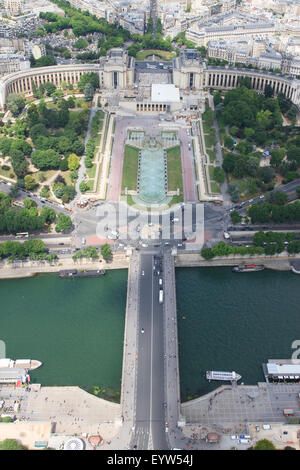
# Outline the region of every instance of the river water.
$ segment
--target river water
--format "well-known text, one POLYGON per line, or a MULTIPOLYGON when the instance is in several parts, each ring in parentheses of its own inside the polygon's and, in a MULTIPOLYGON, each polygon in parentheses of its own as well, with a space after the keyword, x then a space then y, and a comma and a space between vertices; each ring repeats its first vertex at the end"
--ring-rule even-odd
MULTIPOLYGON (((253 384, 263 379, 261 364, 271 358, 290 358, 292 353, 291 343, 300 338, 300 276, 290 273, 265 270, 257 273, 232 273, 230 268, 182 268, 176 270, 181 395, 182 401, 207 392, 220 384, 206 382, 205 370, 234 370, 242 375, 242 381, 247 384, 253 384)), ((42 275, 32 278, 0 281, 0 337, 6 344, 8 358, 37 359, 43 361, 43 366, 32 374, 32 381, 48 385, 78 385, 89 389, 95 385, 116 391, 120 391, 127 282, 127 270, 108 271, 103 278, 81 279, 60 279, 57 274, 42 275)))
POLYGON ((221 384, 217 382, 208 383, 205 377, 205 370, 215 370, 236 371, 242 375, 242 381, 246 384, 255 384, 259 381, 264 381, 261 364, 272 358, 291 358, 292 350, 291 345, 294 340, 300 339, 300 277, 290 272, 278 272, 267 270, 249 273, 232 273, 231 268, 191 268, 177 269, 176 279, 177 293, 178 326, 180 358, 181 397, 182 401, 197 395, 201 395, 221 384))
POLYGON ((43 366, 31 374, 33 381, 46 385, 76 385, 84 387, 99 385, 119 390, 122 370, 123 335, 124 331, 127 284, 127 270, 107 271, 106 275, 100 278, 78 279, 60 279, 57 274, 41 275, 31 278, 0 281, 1 314, 0 337, 6 344, 7 357, 36 359, 43 362, 43 366))

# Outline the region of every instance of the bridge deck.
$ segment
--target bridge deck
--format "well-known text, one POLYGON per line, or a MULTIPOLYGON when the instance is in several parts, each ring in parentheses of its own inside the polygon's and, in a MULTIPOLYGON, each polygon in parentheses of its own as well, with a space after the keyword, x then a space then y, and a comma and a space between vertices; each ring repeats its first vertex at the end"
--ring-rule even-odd
POLYGON ((170 252, 164 253, 160 262, 157 257, 161 255, 158 250, 152 252, 134 253, 131 258, 129 269, 123 362, 121 405, 123 423, 129 434, 130 447, 137 446, 138 449, 167 449, 175 446, 170 443, 175 437, 175 431, 180 419, 180 395, 176 305, 175 278, 174 260, 170 252), (163 304, 159 303, 160 277, 163 281, 164 299, 163 304), (158 276, 157 270, 162 270, 158 276))
POLYGON ((168 421, 171 428, 175 428, 180 420, 180 391, 179 368, 178 340, 177 329, 176 285, 175 276, 174 258, 169 251, 164 256, 164 313, 165 345, 165 368, 166 400, 168 405, 167 410, 168 421))

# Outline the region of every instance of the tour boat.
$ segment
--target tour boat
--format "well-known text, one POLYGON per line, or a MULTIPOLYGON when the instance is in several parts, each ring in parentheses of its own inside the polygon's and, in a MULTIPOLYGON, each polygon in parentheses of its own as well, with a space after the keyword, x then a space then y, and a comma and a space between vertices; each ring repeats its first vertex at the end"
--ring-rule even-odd
POLYGON ((42 362, 36 360, 26 359, 22 359, 14 360, 7 358, 3 358, 5 359, 0 359, 0 369, 11 368, 19 369, 32 370, 36 369, 42 365, 42 362))

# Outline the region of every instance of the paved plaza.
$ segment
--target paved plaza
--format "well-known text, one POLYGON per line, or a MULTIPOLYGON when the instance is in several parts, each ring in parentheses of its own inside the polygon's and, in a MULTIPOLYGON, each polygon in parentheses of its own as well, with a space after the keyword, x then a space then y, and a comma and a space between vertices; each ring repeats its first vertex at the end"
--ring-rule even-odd
POLYGON ((95 434, 99 434, 108 440, 118 432, 120 423, 120 405, 104 400, 86 392, 78 387, 43 387, 36 391, 32 389, 29 394, 27 405, 22 413, 25 418, 34 421, 47 421, 55 423, 54 429, 55 433, 62 434, 79 434, 84 433, 95 434))
POLYGON ((141 73, 137 72, 137 80, 139 87, 150 87, 153 83, 162 84, 166 84, 171 83, 171 75, 170 73, 162 72, 156 74, 143 72, 141 73))
POLYGON ((255 422, 260 423, 283 423, 288 421, 283 415, 283 408, 294 408, 294 418, 300 418, 300 411, 297 397, 300 390, 300 384, 276 384, 258 383, 257 386, 238 385, 232 386, 223 386, 204 396, 186 403, 182 404, 181 409, 182 413, 185 417, 188 424, 200 424, 217 429, 221 432, 229 433, 246 431, 247 423, 255 422))

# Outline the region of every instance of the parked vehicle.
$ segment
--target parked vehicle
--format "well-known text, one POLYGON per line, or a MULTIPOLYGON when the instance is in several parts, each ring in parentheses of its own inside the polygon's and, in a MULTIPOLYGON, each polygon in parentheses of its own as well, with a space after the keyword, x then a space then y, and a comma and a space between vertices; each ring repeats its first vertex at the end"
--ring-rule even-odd
POLYGON ((237 442, 240 444, 250 444, 250 440, 248 439, 241 439, 237 442))

